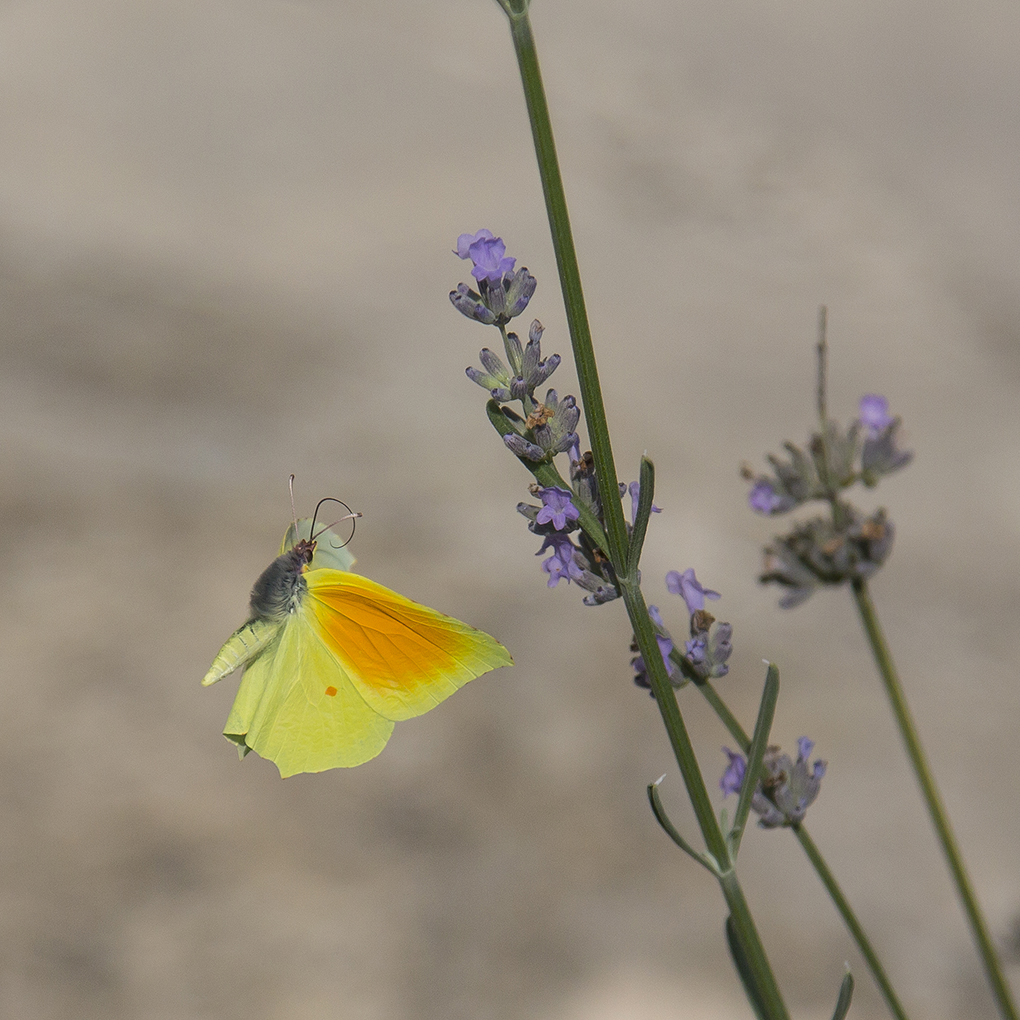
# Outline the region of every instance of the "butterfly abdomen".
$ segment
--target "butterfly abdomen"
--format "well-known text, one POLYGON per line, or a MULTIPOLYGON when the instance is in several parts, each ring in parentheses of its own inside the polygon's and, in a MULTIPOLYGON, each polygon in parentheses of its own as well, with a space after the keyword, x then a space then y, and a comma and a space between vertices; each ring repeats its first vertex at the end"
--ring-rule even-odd
POLYGON ((310 561, 314 552, 314 543, 302 539, 291 549, 272 562, 255 582, 251 594, 250 604, 253 617, 270 620, 280 620, 297 611, 307 591, 307 584, 303 576, 304 568, 310 561))

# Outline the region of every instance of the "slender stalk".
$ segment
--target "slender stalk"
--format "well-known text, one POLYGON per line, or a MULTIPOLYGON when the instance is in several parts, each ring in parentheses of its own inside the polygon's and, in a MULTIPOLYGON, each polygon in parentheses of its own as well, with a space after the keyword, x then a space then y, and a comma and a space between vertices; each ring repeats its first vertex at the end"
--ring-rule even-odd
MULTIPOLYGON (((818 308, 818 339, 816 347, 817 357, 817 378, 816 405, 823 441, 825 436, 827 419, 827 307, 823 305, 818 308)), ((824 460, 828 465, 828 456, 824 460)))
MULTIPOLYGON (((750 950, 760 951, 764 960, 764 951, 749 908, 734 870, 729 870, 721 875, 719 879, 721 889, 730 912, 730 919, 737 933, 745 953, 750 957, 750 950)), ((752 966, 752 976, 756 982, 756 989, 762 1005, 770 1016, 789 1017, 771 970, 766 961, 764 971, 759 967, 754 967, 754 958, 748 959, 752 966), (763 985, 762 978, 767 979, 763 985)))
POLYGON ((793 826, 793 831, 838 910, 864 958, 892 1015, 899 1020, 909 1020, 878 958, 844 894, 828 867, 821 853, 803 825, 793 826))
POLYGON ((708 850, 722 871, 729 865, 729 853, 725 839, 718 824, 691 742, 681 715, 675 693, 666 675, 642 592, 637 585, 627 584, 623 586, 623 596, 639 647, 646 643, 657 651, 646 656, 642 653, 660 712, 708 850), (656 676, 661 674, 661 682, 657 682, 656 676))
POLYGON ((855 601, 882 680, 910 760, 922 790, 925 801, 959 895, 1000 1014, 1007 1020, 1018 1020, 1018 1014, 985 921, 965 869, 962 857, 924 751, 889 649, 883 634, 865 581, 857 578, 852 585, 855 601))
MULTIPOLYGON (((898 1020, 910 1020, 900 1001, 864 929, 814 841, 810 836, 805 826, 801 825, 791 827, 794 833, 837 909, 868 967, 892 1015, 898 1020)), ((751 742, 748 735, 709 680, 695 684, 743 751, 748 754, 751 742)))
POLYGON ((628 538, 619 495, 618 481, 561 176, 533 35, 527 13, 527 0, 499 0, 509 20, 525 96, 556 258, 604 517, 608 551, 659 709, 708 850, 726 879, 720 881, 750 974, 769 1020, 789 1020, 786 1009, 732 866, 726 841, 718 823, 655 638, 654 630, 637 580, 637 565, 627 563, 628 538))
POLYGON ((619 571, 624 569, 627 537, 618 491, 618 483, 580 276, 550 118, 533 36, 526 8, 519 12, 504 4, 509 17, 512 36, 524 90, 554 247, 573 351, 605 517, 610 556, 619 571))

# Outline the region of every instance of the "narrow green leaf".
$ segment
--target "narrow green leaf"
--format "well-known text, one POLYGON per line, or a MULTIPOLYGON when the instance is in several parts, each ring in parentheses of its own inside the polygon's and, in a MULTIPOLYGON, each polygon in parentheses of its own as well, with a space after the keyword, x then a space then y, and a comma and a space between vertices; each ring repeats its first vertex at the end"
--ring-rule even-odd
POLYGON ((848 971, 845 976, 841 985, 834 1014, 832 1020, 844 1020, 850 1008, 854 986, 854 980, 851 973, 848 971))
POLYGON ((638 504, 628 547, 626 571, 630 575, 635 575, 639 562, 653 503, 655 474, 653 463, 646 457, 642 457, 639 478, 640 487, 638 504))
POLYGON ((725 927, 727 941, 732 958, 750 1004, 758 1020, 769 1020, 769 1016, 761 995, 754 981, 750 966, 739 939, 731 916, 727 916, 725 927))
POLYGON ((751 806, 752 798, 761 774, 763 757, 766 750, 779 692, 779 674, 776 665, 769 663, 758 715, 748 755, 747 766, 736 809, 733 828, 728 836, 732 857, 736 858, 751 806))
POLYGON ((717 876, 719 872, 716 863, 710 855, 694 850, 680 834, 668 817, 659 797, 658 788, 665 776, 656 782, 651 784, 647 787, 649 799, 654 815, 662 828, 678 846, 693 859, 717 876))

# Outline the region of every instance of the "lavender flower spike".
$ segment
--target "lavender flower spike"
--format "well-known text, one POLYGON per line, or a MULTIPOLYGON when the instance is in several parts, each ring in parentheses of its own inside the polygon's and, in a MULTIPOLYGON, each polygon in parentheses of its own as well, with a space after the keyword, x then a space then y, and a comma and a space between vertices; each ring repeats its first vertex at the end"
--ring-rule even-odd
POLYGON ((764 828, 798 825, 803 819, 808 808, 819 795, 821 780, 826 770, 826 762, 818 760, 809 766, 808 758, 814 745, 808 737, 798 738, 798 756, 795 763, 777 747, 771 745, 764 754, 762 777, 752 799, 752 808, 760 816, 759 825, 764 828))
POLYGON ((667 588, 671 593, 681 595, 686 603, 689 614, 693 615, 696 611, 704 610, 706 598, 714 600, 721 598, 720 593, 706 589, 697 581, 694 568, 688 568, 682 574, 674 570, 667 573, 665 580, 667 588))

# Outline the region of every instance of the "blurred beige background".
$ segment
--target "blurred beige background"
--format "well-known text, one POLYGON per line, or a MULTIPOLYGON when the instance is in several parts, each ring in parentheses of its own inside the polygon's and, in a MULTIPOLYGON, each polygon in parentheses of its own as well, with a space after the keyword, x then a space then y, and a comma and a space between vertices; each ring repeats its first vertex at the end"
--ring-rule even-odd
MULTIPOLYGON (((623 607, 584 609, 574 588, 547 589, 517 504, 529 482, 483 419, 484 394, 462 375, 495 334, 456 315, 446 293, 468 273, 449 252, 459 232, 491 227, 540 281, 530 312, 547 324, 545 350, 570 355, 528 131, 505 21, 493 2, 22 1, 0 5, 0 270, 4 711, 0 712, 0 1014, 25 1020, 311 1020, 708 1019, 749 1016, 726 956, 715 884, 659 832, 645 804, 644 784, 667 771, 664 795, 680 825, 695 834, 652 702, 631 685, 623 607), (398 727, 385 753, 361 768, 281 781, 270 762, 238 759, 220 734, 237 681, 203 691, 197 681, 244 612, 249 586, 273 555, 289 518, 288 473, 306 513, 321 495, 338 495, 364 512, 354 550, 369 576, 499 635, 518 665, 473 683, 438 711, 398 727)), ((916 464, 861 500, 886 504, 898 527, 897 548, 873 591, 993 930, 1006 940, 1020 910, 1019 726, 1020 498, 1017 5, 1006 0, 611 4, 536 0, 533 13, 568 188, 621 476, 630 480, 645 449, 658 465, 658 505, 643 564, 649 598, 680 622, 661 575, 693 565, 735 627, 733 671, 719 686, 745 721, 753 717, 767 656, 783 670, 776 740, 811 734, 830 769, 809 825, 872 933, 914 1018, 989 1018, 994 1012, 845 592, 828 592, 785 614, 754 580, 773 523, 749 514, 736 468, 810 429, 816 306, 830 306, 831 410, 848 419, 862 392, 883 391, 904 420, 916 464)), ((854 1018, 885 1016, 865 970, 791 836, 751 831, 740 860, 748 894, 795 1016, 829 1017, 846 960, 859 978, 854 1018)), ((724 765, 725 734, 690 691, 682 699, 712 783, 724 765)), ((553 383, 577 392, 568 356, 553 383)))

